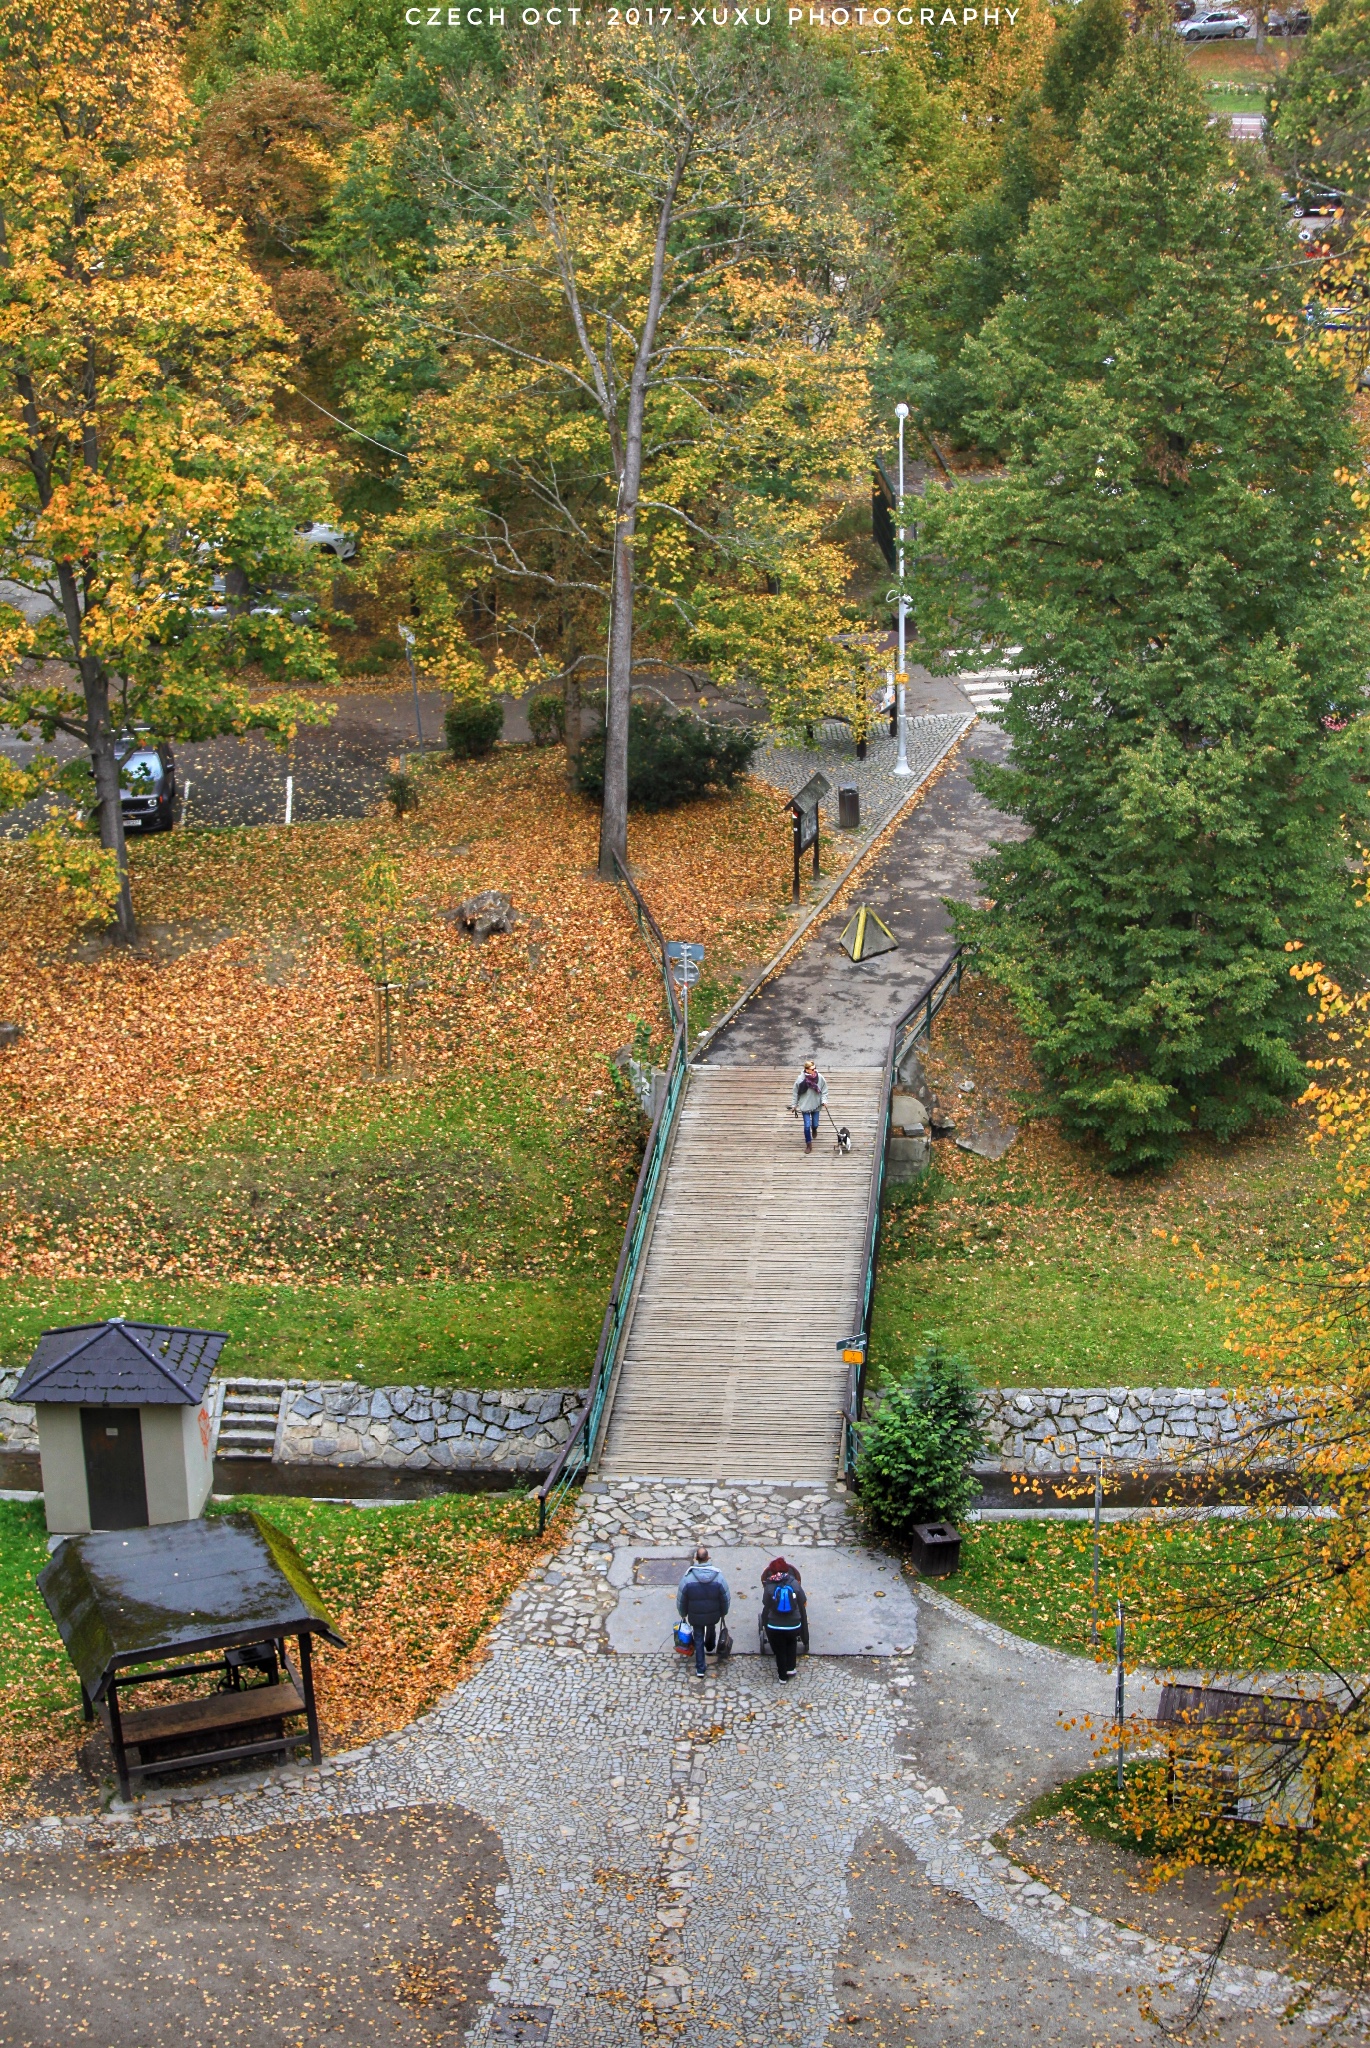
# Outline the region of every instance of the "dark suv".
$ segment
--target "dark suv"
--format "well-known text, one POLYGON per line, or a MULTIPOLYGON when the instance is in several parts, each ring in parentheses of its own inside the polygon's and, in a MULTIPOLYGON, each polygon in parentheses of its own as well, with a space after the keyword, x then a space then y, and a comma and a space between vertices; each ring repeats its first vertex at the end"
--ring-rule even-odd
POLYGON ((151 740, 140 734, 121 735, 116 754, 120 769, 121 805, 125 830, 155 831, 172 829, 177 791, 174 757, 169 743, 151 740))

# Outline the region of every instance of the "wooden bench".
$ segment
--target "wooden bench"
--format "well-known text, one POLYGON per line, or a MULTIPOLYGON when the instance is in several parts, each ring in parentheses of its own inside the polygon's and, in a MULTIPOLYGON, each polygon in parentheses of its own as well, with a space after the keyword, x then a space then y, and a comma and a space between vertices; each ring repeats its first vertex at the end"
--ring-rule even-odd
POLYGON ((130 1775, 143 1776, 286 1750, 304 1737, 287 1735, 283 1723, 289 1717, 306 1713, 306 1701, 295 1682, 287 1682, 215 1692, 171 1704, 118 1714, 123 1746, 139 1750, 140 1763, 128 1766, 130 1775), (189 1737, 226 1735, 272 1723, 278 1724, 280 1732, 268 1738, 149 1759, 147 1749, 189 1737))
POLYGON ((121 1714, 125 1743, 138 1746, 193 1734, 232 1729, 305 1712, 305 1700, 292 1682, 208 1693, 186 1701, 121 1714))

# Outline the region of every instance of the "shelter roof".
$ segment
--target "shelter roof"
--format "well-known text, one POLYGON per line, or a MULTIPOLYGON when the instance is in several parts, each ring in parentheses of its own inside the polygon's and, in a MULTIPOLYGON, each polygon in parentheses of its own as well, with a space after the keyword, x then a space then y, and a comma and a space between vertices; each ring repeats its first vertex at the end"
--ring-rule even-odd
POLYGON ((117 1320, 51 1329, 42 1334, 13 1398, 38 1403, 104 1405, 199 1404, 227 1337, 224 1333, 117 1320))
POLYGON ((295 1546, 281 1530, 254 1512, 120 1531, 97 1531, 64 1540, 36 1582, 89 1698, 100 1700, 117 1669, 304 1631, 342 1648, 343 1642, 295 1546))

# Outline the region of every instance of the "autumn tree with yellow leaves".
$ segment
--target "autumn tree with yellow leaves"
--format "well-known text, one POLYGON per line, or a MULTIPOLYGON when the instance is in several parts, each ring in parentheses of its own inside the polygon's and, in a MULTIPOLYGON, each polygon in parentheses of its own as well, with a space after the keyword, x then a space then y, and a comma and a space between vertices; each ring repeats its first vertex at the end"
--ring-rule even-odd
POLYGON ((607 749, 600 871, 626 857, 627 717, 634 661, 646 655, 707 663, 715 680, 759 685, 777 718, 811 717, 865 688, 865 661, 844 596, 851 563, 828 533, 834 513, 850 502, 869 461, 868 348, 860 299, 861 237, 823 148, 823 110, 801 53, 782 43, 754 50, 720 39, 688 44, 666 31, 627 37, 594 22, 577 32, 522 43, 497 87, 476 76, 451 89, 442 174, 450 217, 425 311, 445 375, 413 408, 405 501, 391 538, 410 561, 433 661, 456 683, 481 684, 470 633, 483 616, 503 667, 570 684, 572 713, 582 679, 607 681, 607 749))
POLYGON ((187 166, 189 108, 180 82, 176 25, 155 0, 56 0, 39 10, 6 0, 0 16, 0 570, 29 593, 21 609, 0 609, 0 720, 24 732, 78 739, 89 767, 70 793, 93 798, 101 852, 83 862, 52 827, 47 848, 58 872, 110 907, 123 940, 136 934, 120 803, 119 734, 144 727, 156 737, 196 739, 255 728, 286 739, 300 719, 324 715, 287 695, 262 698, 248 678, 304 682, 332 674, 330 654, 303 601, 253 608, 254 586, 308 593, 317 580, 295 528, 328 508, 325 483, 273 420, 272 397, 288 367, 287 334, 243 256, 238 232, 196 198, 187 166))
POLYGON ((1249 1504, 1240 1521, 1194 1519, 1184 1538, 1206 1561, 1176 1578, 1165 1566, 1176 1522, 1136 1522, 1120 1536, 1118 1563, 1130 1611, 1147 1622, 1147 1663, 1199 1675, 1212 1687, 1253 1697, 1215 1722, 1183 1719, 1162 1731, 1139 1719, 1124 1738, 1134 1754, 1121 1804, 1124 1826, 1156 1853, 1158 1878, 1203 1865, 1223 1870, 1228 1913, 1274 1916, 1306 1988, 1294 2002, 1345 2013, 1370 1994, 1370 989, 1348 990, 1290 943, 1291 980, 1302 990, 1318 1042, 1303 1103, 1315 1113, 1306 1141, 1331 1157, 1333 1184, 1317 1244, 1273 1284, 1226 1283, 1236 1298, 1230 1347, 1239 1356, 1238 1437, 1220 1450, 1202 1445, 1203 1482, 1221 1496, 1249 1504))

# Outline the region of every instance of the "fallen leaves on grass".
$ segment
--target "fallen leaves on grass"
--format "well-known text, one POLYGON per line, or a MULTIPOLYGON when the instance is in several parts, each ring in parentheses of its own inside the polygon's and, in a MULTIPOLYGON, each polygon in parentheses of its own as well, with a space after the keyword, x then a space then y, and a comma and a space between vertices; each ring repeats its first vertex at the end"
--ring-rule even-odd
POLYGON ((1270 1130, 1225 1146, 1196 1139, 1168 1174, 1116 1175, 1100 1155, 1064 1136, 1056 1119, 1044 1112, 1044 1091, 1008 993, 979 975, 971 975, 938 1014, 924 1062, 930 1092, 962 1122, 984 1112, 1020 1127, 1014 1147, 998 1163, 979 1159, 945 1139, 934 1145, 933 1174, 917 1200, 892 1207, 886 1212, 880 1257, 1069 1262, 1153 1252, 1194 1272, 1213 1251, 1247 1265, 1288 1250, 1316 1256, 1323 1221, 1315 1206, 1320 1177, 1297 1142, 1312 1120, 1296 1108, 1270 1130))
MULTIPOLYGON (((132 951, 70 940, 58 908, 9 849, 0 852, 0 1014, 25 1032, 0 1061, 0 1161, 14 1165, 21 1187, 0 1193, 0 1269, 49 1277, 162 1272, 188 1278, 286 1277, 210 1198, 188 1240, 147 1243, 136 1205, 68 1219, 59 1205, 24 1199, 25 1159, 106 1158, 145 1160, 154 1177, 166 1162, 295 1147, 302 1157, 323 1149, 336 1131, 378 1136, 438 1102, 459 1103, 496 1084, 527 1089, 535 1116, 613 1150, 616 1107, 604 1061, 644 1022, 661 1034, 661 978, 624 897, 594 876, 598 812, 566 787, 560 756, 503 751, 488 762, 429 765, 418 818, 402 823, 385 816, 308 826, 182 833, 132 849, 144 938, 132 951), (348 942, 365 871, 382 854, 395 865, 401 901, 392 930, 398 1071, 377 1076, 377 992, 348 942), (513 930, 476 945, 454 915, 463 898, 490 887, 510 895, 519 915, 513 930)), ((783 923, 786 831, 774 793, 754 783, 734 796, 632 823, 636 878, 670 933, 704 942, 714 977, 740 973, 783 923)), ((366 1275, 349 1246, 342 1271, 366 1275)), ((426 1271, 463 1270, 440 1255, 426 1271)))
MULTIPOLYGON (((315 1662, 322 1728, 328 1752, 342 1751, 402 1728, 456 1685, 482 1660, 489 1629, 514 1588, 562 1541, 564 1522, 556 1519, 539 1539, 535 1506, 526 1496, 450 1496, 425 1504, 360 1510, 274 1497, 233 1500, 231 1511, 254 1508, 292 1535, 348 1646, 344 1652, 321 1647, 315 1662)), ((79 1751, 92 1732, 80 1715, 76 1678, 32 1578, 47 1558, 40 1507, 0 1502, 0 1531, 6 1546, 0 1691, 0 1813, 32 1814, 44 1810, 43 1787, 75 1770, 79 1751)), ((143 1705, 162 1696, 161 1687, 146 1690, 143 1705)), ((185 1697, 183 1688, 171 1687, 166 1697, 185 1697)))
POLYGON ((321 1650, 318 1661, 320 1711, 330 1750, 346 1749, 408 1725, 483 1660, 487 1630, 513 1589, 556 1547, 564 1532, 559 1522, 538 1539, 535 1509, 530 1500, 488 1502, 477 1499, 395 1511, 400 1546, 376 1570, 376 1550, 365 1525, 385 1510, 352 1511, 363 1527, 327 1553, 316 1552, 309 1562, 326 1597, 336 1601, 335 1616, 348 1651, 321 1650))

